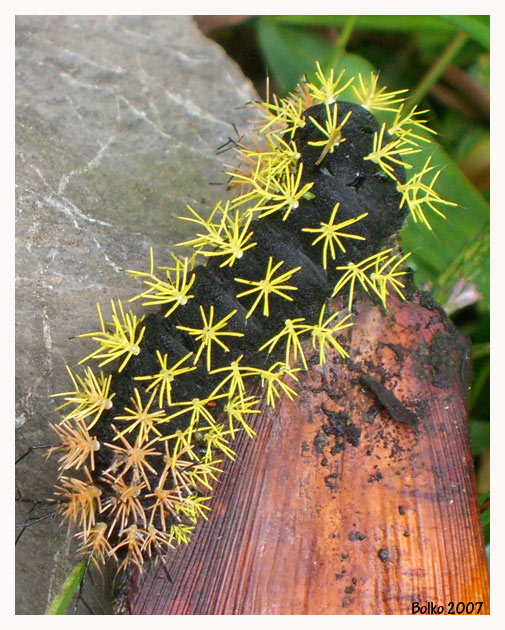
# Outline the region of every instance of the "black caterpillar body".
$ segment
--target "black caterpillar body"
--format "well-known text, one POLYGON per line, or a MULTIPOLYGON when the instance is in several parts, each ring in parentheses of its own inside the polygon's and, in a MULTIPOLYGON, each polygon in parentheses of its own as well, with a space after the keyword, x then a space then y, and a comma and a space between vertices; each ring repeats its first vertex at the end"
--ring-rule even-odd
POLYGON ((246 420, 260 400, 248 393, 249 384, 260 383, 268 405, 273 407, 281 389, 290 397, 298 395, 282 378, 296 379, 298 354, 303 368, 308 368, 298 337, 311 336, 314 349, 319 345, 319 362, 325 363, 324 350, 333 346, 342 358, 349 356, 334 337, 352 315, 352 297, 359 286, 386 306, 387 296, 394 291, 403 299, 404 258, 393 251, 395 237, 409 211, 415 221, 430 227, 423 210, 424 206, 442 215, 436 204, 449 205, 432 188, 438 176, 428 158, 422 170, 406 179, 406 156, 417 151, 430 131, 415 107, 407 114, 400 93, 378 88, 378 77, 372 73, 368 82, 360 75, 340 86, 343 74, 325 76, 318 65, 317 81, 302 83, 290 96, 257 105, 262 116, 259 143, 254 150, 239 144, 240 165, 230 173, 230 186, 240 192, 223 207, 220 201, 206 220, 187 206, 200 229, 195 239, 179 245, 193 245, 196 256, 207 256, 207 264, 194 266, 195 258, 176 259, 175 268, 164 267, 168 281, 157 278, 151 253, 151 272, 127 271, 131 276, 140 277, 148 289, 135 298, 144 297, 143 305, 162 305, 140 320, 112 303, 112 322, 104 322, 100 308, 101 332, 82 334, 98 342, 100 347, 78 364, 94 358, 100 367, 120 358, 121 364, 104 376, 87 367, 82 377, 68 370, 76 391, 62 393, 66 415, 55 430, 59 438, 60 483, 56 491, 63 518, 80 529, 81 551, 99 562, 119 560, 119 569, 142 566, 145 559, 162 556, 174 543, 187 543, 198 518, 205 515, 222 458, 236 456, 230 445, 239 429, 254 435, 246 420), (348 291, 347 316, 325 311, 330 298, 348 291), (396 111, 394 122, 379 124, 371 112, 396 111), (352 86, 359 104, 337 100, 342 91, 352 86), (75 468, 80 476, 67 476, 75 468), (430 172, 431 183, 422 180, 430 172))
MULTIPOLYGON (((303 164, 303 182, 314 182, 311 192, 316 196, 312 200, 301 199, 299 206, 285 221, 276 213, 254 222, 251 227, 257 245, 231 267, 219 267, 220 260, 215 258, 195 268, 196 279, 190 292, 195 296, 166 319, 163 306, 158 312, 148 315, 142 323, 146 328, 139 355, 132 357, 123 371, 112 376, 111 388, 115 395, 113 407, 104 413, 94 432, 100 443, 111 442, 116 437, 111 427, 118 410, 129 406, 136 388, 145 403, 151 396, 135 377, 154 374, 159 368, 156 350, 169 355, 174 363, 190 352, 196 352, 198 345, 191 336, 176 326, 196 327, 201 324, 199 305, 214 306, 216 320, 220 320, 234 310, 238 311, 229 322, 229 330, 245 335, 231 340, 229 353, 218 347, 213 350, 212 369, 228 365, 243 354, 243 365, 265 368, 272 364, 272 355, 257 351, 259 347, 281 329, 286 319, 304 318, 308 321, 316 320, 322 305, 330 297, 338 275, 334 267, 366 258, 380 250, 391 236, 399 230, 408 211, 399 209, 400 196, 396 189, 396 182, 372 162, 363 160, 372 150, 373 135, 379 131, 379 125, 373 116, 359 105, 339 102, 339 114, 352 113, 345 127, 346 141, 329 154, 319 166, 315 164, 321 153, 320 148, 308 145, 307 141, 320 139, 320 133, 310 121, 294 136, 303 164), (253 300, 252 296, 236 299, 242 287, 234 281, 235 276, 256 281, 263 278, 267 262, 271 255, 275 261, 284 260, 283 271, 298 267, 302 269, 289 281, 298 287, 294 301, 290 302, 275 295, 270 296, 270 317, 265 317, 259 308, 246 320, 246 314, 253 300), (336 202, 340 202, 339 219, 347 220, 368 212, 367 221, 360 221, 353 226, 353 231, 366 239, 346 242, 346 253, 339 251, 334 265, 325 270, 321 263, 322 245, 313 246, 311 235, 301 231, 303 227, 315 227, 328 218, 336 202)), ((221 375, 208 374, 203 353, 195 370, 181 375, 172 383, 172 400, 206 399, 222 379, 221 375)), ((111 465, 107 451, 99 450, 96 456, 95 480, 102 491, 102 501, 110 492, 110 487, 100 482, 101 473, 111 465)), ((172 422, 156 425, 164 436, 186 428, 188 419, 175 418, 172 422)), ((309 115, 323 122, 326 115, 324 105, 315 105, 305 112, 306 121, 309 115)), ((395 166, 395 175, 402 184, 405 178, 403 168, 395 166)), ((159 474, 164 465, 161 459, 153 463, 159 474)), ((157 475, 147 472, 155 486, 157 475)))

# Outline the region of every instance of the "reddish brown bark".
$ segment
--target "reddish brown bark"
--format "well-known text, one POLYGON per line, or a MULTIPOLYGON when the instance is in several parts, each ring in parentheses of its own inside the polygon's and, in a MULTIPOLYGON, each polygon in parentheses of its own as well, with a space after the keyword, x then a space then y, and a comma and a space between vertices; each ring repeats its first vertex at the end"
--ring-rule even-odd
POLYGON ((251 441, 243 434, 237 442, 237 461, 228 461, 216 490, 210 520, 199 525, 189 546, 175 551, 165 562, 172 584, 159 566, 132 586, 124 613, 145 614, 410 614, 413 601, 448 606, 450 602, 483 602, 481 614, 489 612, 488 569, 475 495, 473 464, 469 445, 466 410, 469 376, 468 345, 434 304, 421 305, 418 295, 414 301, 402 303, 391 300, 389 314, 368 302, 362 302, 353 327, 346 332, 351 359, 343 363, 335 352, 324 369, 315 364, 301 380, 300 395, 293 402, 284 397, 273 412, 267 409, 253 421, 259 437, 251 441))

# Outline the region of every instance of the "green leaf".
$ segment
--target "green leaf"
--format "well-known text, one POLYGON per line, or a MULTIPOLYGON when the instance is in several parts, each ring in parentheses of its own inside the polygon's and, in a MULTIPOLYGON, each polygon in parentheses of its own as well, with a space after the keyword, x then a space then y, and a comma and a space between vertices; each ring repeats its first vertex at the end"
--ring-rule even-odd
MULTIPOLYGON (((265 17, 257 21, 257 31, 260 44, 270 69, 275 79, 281 86, 284 91, 292 90, 302 76, 306 74, 311 78, 315 78, 316 66, 318 60, 324 69, 329 70, 332 66, 337 74, 344 68, 348 76, 360 74, 368 76, 374 68, 371 63, 359 55, 340 51, 337 47, 333 47, 323 40, 308 33, 296 27, 291 27, 278 23, 275 18, 265 17), (335 64, 335 55, 338 51, 338 58, 335 64)), ((339 97, 344 100, 351 97, 353 89, 349 88, 339 97)))
POLYGON ((490 353, 490 343, 472 343, 472 359, 476 360, 475 359, 483 357, 488 357, 490 353))
POLYGON ((270 72, 282 91, 286 92, 295 88, 298 81, 306 71, 314 69, 316 61, 327 57, 332 49, 331 45, 321 38, 311 34, 304 29, 279 23, 274 17, 266 16, 259 19, 256 23, 258 41, 270 72))
MULTIPOLYGON (((411 259, 416 269, 418 286, 428 282, 436 286, 439 277, 459 255, 464 255, 465 248, 489 225, 489 204, 466 177, 456 163, 437 144, 433 142, 420 153, 409 155, 409 161, 417 171, 422 168, 428 156, 432 155, 431 164, 443 169, 435 187, 437 192, 443 199, 458 203, 457 207, 448 207, 443 210, 448 218, 444 219, 432 212, 429 218, 433 231, 428 230, 425 226, 417 224, 410 218, 401 233, 401 238, 404 248, 413 252, 411 259)), ((485 265, 479 267, 473 280, 481 293, 485 296, 489 309, 489 270, 485 265)))
MULTIPOLYGON (((451 24, 452 24, 468 33, 469 36, 488 50, 490 50, 490 29, 489 24, 484 22, 476 16, 468 15, 441 15, 440 18, 451 24)), ((490 16, 481 16, 485 18, 490 16)))
POLYGON ((81 562, 74 566, 70 573, 65 580, 58 594, 56 595, 45 613, 47 615, 63 615, 70 603, 76 591, 79 587, 82 581, 86 569, 87 561, 83 559, 81 562))
MULTIPOLYGON (((489 265, 490 251, 490 238, 489 223, 486 228, 474 238, 467 242, 460 253, 446 268, 438 278, 433 292, 436 299, 446 310, 450 314, 462 307, 457 304, 462 300, 459 298, 477 297, 474 285, 481 291, 486 309, 489 310, 490 297, 489 293, 490 275, 489 265), (459 285, 455 293, 455 284, 464 281, 464 286, 459 285)), ((465 301, 463 298, 463 306, 465 301)))
MULTIPOLYGON (((356 29, 376 31, 411 31, 416 34, 427 33, 434 35, 450 35, 459 30, 463 30, 475 41, 486 49, 490 51, 490 37, 489 16, 461 15, 436 16, 424 15, 362 15, 357 17, 356 24, 356 29)), ((345 15, 286 15, 274 17, 278 23, 305 26, 329 26, 340 27, 344 26, 349 16, 345 15)))
MULTIPOLYGON (((377 31, 413 31, 416 33, 422 31, 430 31, 442 33, 454 33, 458 28, 446 21, 441 19, 437 16, 421 15, 357 15, 356 28, 377 31)), ((280 23, 296 25, 313 26, 343 26, 346 22, 349 16, 347 15, 284 15, 280 16, 275 16, 275 20, 280 23)))
POLYGON ((475 408, 479 408, 482 406, 477 403, 482 392, 485 393, 485 387, 489 393, 490 361, 485 361, 478 371, 475 373, 470 394, 469 407, 472 414, 475 408))
MULTIPOLYGON (((485 542, 488 544, 490 539, 490 509, 489 507, 484 511, 482 512, 480 516, 483 529, 485 542)), ((490 492, 486 492, 488 493, 480 494, 478 500, 479 506, 482 506, 486 500, 490 497, 490 492)))
POLYGON ((490 424, 488 421, 471 419, 469 423, 470 427, 470 433, 472 450, 472 454, 475 456, 479 454, 484 450, 489 447, 490 439, 490 424))
POLYGON ((490 498, 490 491, 489 491, 479 494, 478 499, 478 505, 481 506, 483 505, 486 500, 490 498))

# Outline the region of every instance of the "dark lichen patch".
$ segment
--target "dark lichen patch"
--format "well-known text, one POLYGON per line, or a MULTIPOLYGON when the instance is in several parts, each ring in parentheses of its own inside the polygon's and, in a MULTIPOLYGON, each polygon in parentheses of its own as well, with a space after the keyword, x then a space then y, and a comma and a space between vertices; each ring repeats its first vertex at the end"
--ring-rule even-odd
POLYGON ((339 442, 330 449, 330 453, 333 457, 334 456, 341 452, 345 450, 346 446, 344 442, 339 442))
MULTIPOLYGON (((346 449, 347 445, 358 446, 360 442, 361 428, 351 421, 351 416, 356 416, 359 412, 352 403, 346 410, 334 411, 328 410, 324 404, 320 404, 315 409, 317 413, 323 414, 328 421, 321 423, 321 429, 317 431, 313 443, 317 453, 323 456, 319 463, 323 466, 328 466, 332 458, 346 449)), ((333 492, 337 490, 338 484, 338 475, 333 472, 324 477, 325 485, 333 492)), ((342 405, 342 399, 338 379, 331 393, 331 399, 338 399, 339 404, 342 405)), ((323 392, 330 395, 328 383, 324 383, 314 391, 309 390, 313 393, 319 394, 323 392)))
MULTIPOLYGON (((369 456, 373 455, 375 445, 381 451, 387 451, 387 449, 391 447, 391 451, 395 449, 395 444, 399 444, 400 439, 396 433, 396 431, 389 430, 388 425, 382 424, 374 434, 374 442, 369 450, 367 450, 366 455, 369 456)), ((394 460, 395 458, 390 453, 389 458, 394 460)))
POLYGON ((348 537, 351 542, 357 541, 361 541, 365 540, 366 536, 362 533, 356 530, 350 532, 348 537))
POLYGON ((454 359, 450 356, 455 347, 455 339, 450 335, 444 334, 441 330, 437 330, 433 336, 429 348, 429 352, 428 359, 431 376, 431 381, 434 386, 442 388, 449 387, 454 384, 457 369, 454 359))
MULTIPOLYGON (((461 377, 461 367, 459 361, 453 358, 453 351, 459 350, 458 355, 461 355, 461 346, 462 344, 460 336, 454 331, 447 333, 437 330, 433 336, 429 348, 428 361, 431 378, 431 382, 435 387, 442 388, 452 387, 457 382, 466 379, 466 374, 461 377)), ((463 349, 463 357, 466 357, 466 346, 463 349)), ((463 366, 465 362, 463 358, 463 366)))
POLYGON ((386 549, 381 549, 380 551, 379 549, 378 556, 382 563, 388 562, 387 561, 389 557, 389 551, 386 549))
POLYGON ((389 454, 389 459, 393 461, 399 461, 402 457, 402 456, 405 451, 402 440, 398 436, 394 434, 390 434, 388 438, 388 443, 391 447, 389 454))
POLYGON ((321 410, 326 416, 329 422, 322 425, 322 429, 327 436, 334 436, 338 445, 343 445, 342 451, 343 450, 346 442, 351 445, 356 447, 359 445, 361 433, 361 429, 355 424, 350 421, 349 414, 343 411, 337 412, 330 411, 325 408, 324 405, 321 405, 321 410))
POLYGON ((430 311, 439 311, 440 309, 439 305, 435 300, 433 296, 428 292, 420 290, 418 293, 419 304, 424 308, 430 311))
POLYGON ((338 488, 338 475, 337 473, 333 473, 329 475, 328 475, 324 478, 324 482, 327 487, 332 491, 336 491, 338 488))
POLYGON ((312 409, 310 404, 308 404, 307 407, 307 423, 312 424, 313 422, 313 418, 312 409))
MULTIPOLYGON (((368 479, 368 483, 382 482, 383 477, 382 473, 378 470, 375 471, 375 472, 369 475, 368 479)), ((377 464, 374 468, 378 468, 377 464)))
POLYGON ((425 328, 437 327, 429 343, 422 342, 410 352, 413 363, 414 369, 418 376, 428 379, 434 387, 443 388, 451 387, 459 382, 466 387, 471 381, 471 365, 469 344, 459 332, 451 321, 429 293, 419 291, 419 304, 433 313, 425 328))
MULTIPOLYGON (((329 384, 325 382, 319 387, 315 388, 311 388, 309 391, 315 396, 321 393, 325 393, 329 399, 337 403, 341 402, 338 395, 337 389, 335 388, 336 382, 329 384)), ((316 411, 320 409, 316 408, 316 411)))
POLYGON ((415 280, 415 270, 407 265, 405 268, 406 274, 402 277, 402 281, 405 286, 402 291, 404 295, 407 302, 413 302, 418 292, 415 280))
POLYGON ((371 405, 365 412, 363 415, 363 421, 369 424, 373 424, 380 410, 378 405, 371 405))
MULTIPOLYGON (((353 578, 352 576, 350 584, 347 585, 344 590, 346 595, 350 595, 354 593, 356 589, 357 584, 357 580, 354 576, 353 578)), ((353 599, 348 599, 349 603, 351 603, 353 599)))
POLYGON ((429 407, 428 400, 419 397, 412 399, 411 403, 415 411, 415 415, 421 420, 426 417, 427 412, 429 407))
POLYGON ((314 439, 313 443, 316 450, 316 453, 321 454, 323 453, 324 449, 329 443, 329 441, 327 437, 320 431, 318 431, 315 438, 314 439))

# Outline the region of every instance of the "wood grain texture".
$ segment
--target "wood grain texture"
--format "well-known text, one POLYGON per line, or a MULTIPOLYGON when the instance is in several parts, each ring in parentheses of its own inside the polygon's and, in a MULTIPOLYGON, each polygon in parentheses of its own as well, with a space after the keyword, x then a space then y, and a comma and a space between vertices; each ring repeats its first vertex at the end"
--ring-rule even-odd
POLYGON ((237 441, 237 460, 227 462, 215 493, 209 520, 199 525, 189 546, 175 550, 165 561, 171 584, 160 566, 133 581, 121 612, 133 614, 410 614, 412 601, 446 606, 451 602, 484 602, 481 613, 489 613, 489 586, 488 569, 476 500, 473 464, 469 443, 466 407, 470 374, 468 345, 437 306, 421 294, 403 304, 391 298, 389 313, 365 300, 360 301, 354 325, 342 340, 352 355, 345 363, 334 353, 323 369, 315 361, 300 381, 299 397, 292 401, 284 397, 274 411, 267 409, 253 420, 258 436, 252 441, 242 434, 237 441))

